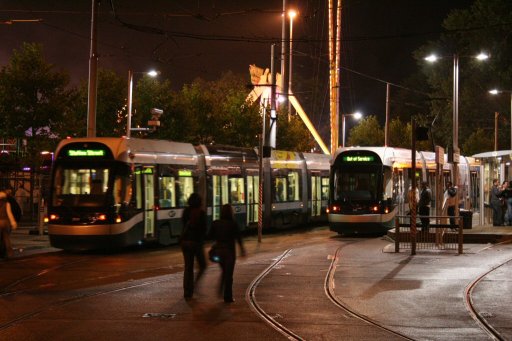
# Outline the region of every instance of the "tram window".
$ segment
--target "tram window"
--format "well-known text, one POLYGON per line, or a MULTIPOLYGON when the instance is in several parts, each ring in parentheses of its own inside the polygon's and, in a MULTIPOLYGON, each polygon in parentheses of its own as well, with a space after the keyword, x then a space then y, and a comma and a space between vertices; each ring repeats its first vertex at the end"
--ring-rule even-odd
POLYGON ((175 183, 176 185, 175 177, 166 176, 159 178, 159 204, 161 208, 167 208, 176 207, 176 195, 175 183))
POLYGON ((322 177, 321 180, 321 199, 324 200, 328 200, 329 198, 329 178, 327 177, 322 177))
POLYGON ((185 207, 190 196, 194 191, 194 178, 192 177, 187 177, 179 176, 177 182, 177 192, 178 206, 176 207, 185 207))
POLYGON ((275 192, 274 198, 275 198, 274 202, 282 202, 286 201, 287 193, 287 179, 283 177, 278 177, 276 178, 275 179, 275 184, 274 188, 275 192))
POLYGON ((299 173, 294 171, 295 172, 290 172, 288 175, 288 201, 299 201, 300 199, 300 192, 299 177, 299 173))
POLYGON ((103 205, 105 201, 105 194, 108 189, 109 170, 105 168, 57 168, 55 174, 55 178, 53 196, 53 204, 59 206, 63 204, 70 205, 82 205, 94 206, 103 205))
POLYGON ((243 178, 235 177, 231 177, 233 178, 229 178, 229 186, 231 199, 231 203, 234 204, 243 204, 245 201, 244 180, 243 178))

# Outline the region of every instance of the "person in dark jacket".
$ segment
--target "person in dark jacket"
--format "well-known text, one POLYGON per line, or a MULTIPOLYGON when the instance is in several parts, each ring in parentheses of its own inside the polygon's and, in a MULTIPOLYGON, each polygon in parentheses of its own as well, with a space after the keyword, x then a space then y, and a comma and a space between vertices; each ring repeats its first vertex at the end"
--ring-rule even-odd
POLYGON ((211 230, 211 236, 215 241, 215 247, 217 255, 219 259, 218 262, 222 270, 222 274, 219 289, 219 293, 222 294, 225 302, 230 303, 234 302, 232 289, 234 269, 236 260, 236 247, 235 242, 238 242, 242 256, 245 256, 245 250, 240 233, 239 228, 234 218, 231 204, 226 204, 221 207, 220 219, 213 222, 211 230))
POLYGON ((421 218, 422 226, 422 232, 428 235, 429 231, 430 217, 429 219, 432 194, 430 189, 428 186, 428 182, 424 181, 421 186, 420 196, 418 204, 419 215, 423 217, 421 218))
POLYGON ((12 213, 17 223, 19 223, 21 219, 22 213, 21 207, 20 206, 17 202, 13 195, 13 192, 11 188, 6 188, 5 192, 7 196, 7 200, 10 204, 12 213))
POLYGON ((497 179, 493 179, 493 185, 490 192, 490 199, 489 197, 490 205, 493 210, 493 226, 501 226, 503 223, 502 217, 503 215, 502 210, 502 206, 500 198, 502 194, 502 192, 497 179))
POLYGON ((188 207, 184 210, 182 219, 183 221, 183 231, 180 240, 181 247, 184 259, 184 276, 183 280, 184 296, 185 299, 191 299, 194 293, 194 286, 199 280, 203 274, 206 268, 206 261, 204 251, 204 240, 207 232, 206 221, 206 215, 204 211, 201 207, 201 198, 197 193, 192 193, 188 200, 188 207), (196 258, 199 268, 194 282, 194 261, 196 258))

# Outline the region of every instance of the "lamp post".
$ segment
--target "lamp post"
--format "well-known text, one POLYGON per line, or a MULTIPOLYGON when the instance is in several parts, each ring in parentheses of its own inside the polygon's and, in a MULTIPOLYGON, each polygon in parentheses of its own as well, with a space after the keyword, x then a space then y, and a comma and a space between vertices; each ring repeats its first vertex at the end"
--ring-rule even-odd
POLYGON ((345 147, 345 140, 346 122, 346 117, 348 116, 352 116, 357 120, 361 119, 362 118, 362 114, 359 112, 354 112, 356 113, 348 114, 342 114, 342 147, 345 147))
MULTIPOLYGON (((456 52, 453 55, 453 128, 453 175, 453 184, 458 187, 458 165, 459 159, 458 136, 458 120, 459 112, 458 114, 459 104, 459 56, 456 52)), ((424 58, 427 62, 435 62, 441 58, 433 54, 432 54, 424 58)), ((458 217, 459 215, 459 194, 455 198, 455 216, 458 217)), ((488 59, 489 55, 485 53, 481 52, 475 58, 481 61, 488 59)))
MULTIPOLYGON (((288 11, 289 20, 290 20, 289 51, 289 61, 288 90, 288 94, 292 93, 292 60, 293 52, 292 54, 293 48, 293 21, 297 14, 298 13, 294 10, 292 9, 288 11)), ((288 100, 288 122, 292 121, 291 120, 291 113, 292 107, 291 102, 292 101, 288 100)))
POLYGON ((510 93, 510 107, 511 105, 510 118, 511 129, 510 134, 510 144, 511 142, 510 148, 512 151, 512 90, 503 90, 493 89, 488 92, 493 95, 497 95, 503 93, 510 93))
POLYGON ((159 74, 159 72, 154 70, 150 70, 149 72, 135 72, 129 69, 128 74, 128 85, 127 112, 128 110, 127 117, 127 124, 126 137, 130 138, 131 134, 131 126, 132 108, 133 86, 133 78, 134 74, 147 74, 148 76, 155 77, 159 74))

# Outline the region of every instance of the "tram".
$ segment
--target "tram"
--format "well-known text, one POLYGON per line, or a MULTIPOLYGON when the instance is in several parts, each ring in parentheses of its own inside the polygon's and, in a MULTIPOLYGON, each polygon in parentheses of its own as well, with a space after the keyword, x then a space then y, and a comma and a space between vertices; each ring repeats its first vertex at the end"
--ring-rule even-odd
POLYGON ((260 173, 260 157, 255 149, 228 146, 198 145, 162 140, 123 138, 72 138, 61 141, 56 150, 51 179, 51 196, 48 201, 48 231, 50 242, 53 247, 69 250, 108 249, 140 244, 155 243, 166 245, 177 243, 183 229, 181 218, 189 196, 195 192, 201 195, 209 224, 219 218, 221 205, 229 203, 234 207, 235 218, 242 229, 254 229, 258 226, 260 198, 263 198, 262 220, 264 228, 285 228, 311 222, 327 222, 326 211, 328 200, 330 156, 318 154, 273 150, 271 157, 262 159, 262 173, 260 173), (263 197, 259 194, 260 174, 263 174, 263 197))
MULTIPOLYGON (((411 150, 386 147, 349 147, 338 149, 333 158, 331 167, 329 197, 328 218, 330 229, 341 234, 363 234, 384 233, 394 226, 394 219, 396 215, 404 215, 408 213, 408 199, 407 192, 412 184, 412 178, 428 182, 435 199, 437 187, 444 189, 444 184, 453 178, 452 165, 447 162, 445 154, 440 180, 436 181, 436 164, 435 153, 416 151, 416 175, 412 174, 411 150), (440 181, 441 187, 436 185, 440 181)), ((479 166, 473 158, 461 156, 458 168, 460 186, 458 190, 460 208, 479 208, 479 166)), ((432 206, 434 213, 436 205, 442 205, 434 200, 432 206)))

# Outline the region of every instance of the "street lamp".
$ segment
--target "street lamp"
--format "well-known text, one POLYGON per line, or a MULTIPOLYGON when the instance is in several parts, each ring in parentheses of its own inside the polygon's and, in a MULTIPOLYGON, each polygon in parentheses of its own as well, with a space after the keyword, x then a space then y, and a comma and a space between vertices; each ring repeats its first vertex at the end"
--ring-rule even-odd
POLYGON ((497 95, 503 93, 510 93, 510 97, 511 111, 510 115, 511 119, 511 125, 510 140, 511 144, 510 148, 512 151, 512 90, 503 90, 493 89, 488 92, 493 95, 497 95))
MULTIPOLYGON (((293 48, 293 21, 297 14, 296 10, 291 9, 288 11, 288 15, 290 20, 290 34, 289 39, 290 37, 289 46, 289 72, 288 93, 291 94, 292 92, 292 58, 293 52, 292 54, 293 48)), ((288 101, 288 122, 292 121, 291 120, 291 111, 292 107, 291 105, 291 101, 288 101)))
POLYGON ((131 134, 131 127, 132 107, 133 85, 133 78, 134 74, 146 74, 151 77, 156 77, 159 73, 159 72, 155 70, 151 70, 148 72, 135 72, 129 69, 128 74, 128 92, 127 107, 128 105, 127 111, 128 109, 127 118, 127 126, 126 137, 130 138, 131 134))
POLYGON ((360 120, 362 118, 362 114, 359 112, 354 112, 356 113, 348 114, 342 114, 342 147, 345 147, 345 138, 346 122, 346 118, 347 116, 351 116, 355 118, 356 120, 360 120))
MULTIPOLYGON (((458 187, 458 165, 459 159, 458 136, 458 126, 459 92, 459 56, 456 52, 453 56, 453 128, 453 152, 453 184, 458 187)), ((427 62, 435 62, 441 58, 434 54, 432 54, 424 58, 427 62)), ((490 57, 487 53, 481 52, 475 58, 480 61, 486 60, 490 57)), ((458 217, 459 215, 459 198, 458 194, 455 198, 455 216, 458 217)))

